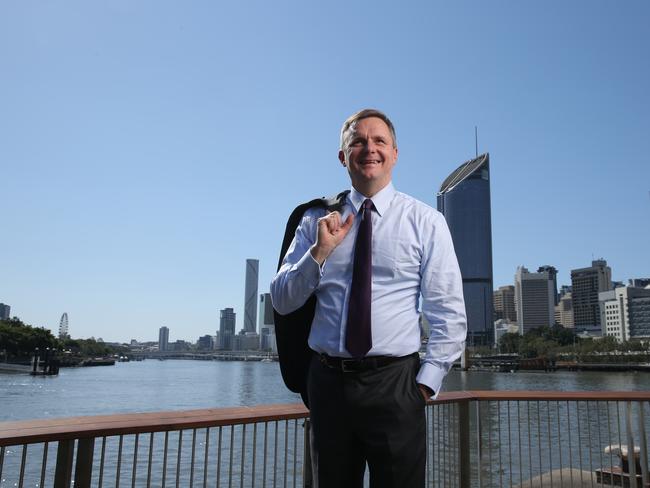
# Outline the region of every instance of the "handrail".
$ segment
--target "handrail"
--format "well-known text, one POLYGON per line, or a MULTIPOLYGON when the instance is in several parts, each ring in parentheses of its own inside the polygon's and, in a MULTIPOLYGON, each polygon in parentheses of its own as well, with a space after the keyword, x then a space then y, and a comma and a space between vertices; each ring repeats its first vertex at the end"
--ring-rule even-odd
POLYGON ((535 390, 518 391, 500 390, 501 391, 483 390, 473 390, 463 392, 469 395, 471 400, 488 401, 528 401, 532 400, 573 401, 650 401, 650 392, 646 391, 583 391, 575 392, 535 390))
MULTIPOLYGON (((176 486, 191 486, 194 481, 231 483, 234 477, 243 486, 256 481, 267 487, 266 480, 312 486, 308 411, 301 403, 91 416, 0 422, 0 478, 6 478, 6 471, 22 486, 24 481, 57 488, 80 487, 116 483, 130 478, 132 487, 146 482, 146 486, 154 486, 176 477, 176 486)), ((648 470, 648 440, 650 391, 605 392, 527 391, 493 391, 469 390, 442 393, 427 407, 427 483, 468 488, 475 482, 493 487, 533 480, 577 477, 610 482, 627 477, 641 480, 644 485, 650 486, 648 470), (612 452, 603 454, 603 446, 621 444, 639 447, 638 463, 628 463, 629 469, 617 464, 612 452)))
POLYGON ((223 408, 141 413, 134 413, 96 416, 88 416, 22 421, 0 422, 0 447, 18 444, 26 444, 92 437, 121 435, 191 429, 239 424, 249 424, 258 422, 304 418, 308 417, 308 410, 301 404, 282 404, 247 407, 223 408))
MULTIPOLYGON (((0 447, 14 445, 93 437, 158 432, 270 421, 306 418, 309 412, 301 403, 244 407, 207 409, 76 417, 22 421, 0 422, 0 447)), ((623 392, 608 391, 604 392, 520 391, 493 391, 471 390, 441 393, 431 404, 442 404, 475 401, 529 401, 534 400, 545 401, 650 401, 650 391, 623 392)))

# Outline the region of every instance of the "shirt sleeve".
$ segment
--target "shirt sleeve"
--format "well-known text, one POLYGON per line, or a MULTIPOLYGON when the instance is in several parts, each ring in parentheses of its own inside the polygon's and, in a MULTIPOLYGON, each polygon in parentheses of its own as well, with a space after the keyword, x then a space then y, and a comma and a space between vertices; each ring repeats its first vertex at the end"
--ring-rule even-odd
POLYGON ((318 216, 313 209, 308 209, 296 230, 294 238, 288 249, 281 266, 271 283, 270 288, 271 300, 276 311, 283 315, 289 314, 302 306, 312 294, 318 286, 322 272, 321 268, 310 253, 310 248, 315 242, 318 216))
POLYGON ((422 312, 430 325, 430 334, 425 357, 417 377, 417 382, 426 385, 434 391, 434 398, 438 395, 444 378, 453 364, 461 355, 465 347, 467 324, 461 275, 451 236, 444 217, 440 216, 434 222, 429 235, 430 242, 426 245, 422 263, 421 278, 422 312))

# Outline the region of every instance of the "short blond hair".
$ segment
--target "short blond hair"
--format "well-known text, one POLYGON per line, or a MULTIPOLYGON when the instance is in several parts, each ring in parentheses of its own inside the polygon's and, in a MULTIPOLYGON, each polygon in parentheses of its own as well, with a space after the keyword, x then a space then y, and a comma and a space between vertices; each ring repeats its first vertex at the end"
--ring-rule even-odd
POLYGON ((380 111, 375 109, 363 109, 350 116, 344 123, 341 130, 340 141, 340 147, 344 152, 347 147, 348 139, 348 134, 353 130, 358 122, 363 119, 372 117, 376 117, 384 121, 390 130, 393 141, 393 147, 397 147, 395 128, 387 115, 380 111))

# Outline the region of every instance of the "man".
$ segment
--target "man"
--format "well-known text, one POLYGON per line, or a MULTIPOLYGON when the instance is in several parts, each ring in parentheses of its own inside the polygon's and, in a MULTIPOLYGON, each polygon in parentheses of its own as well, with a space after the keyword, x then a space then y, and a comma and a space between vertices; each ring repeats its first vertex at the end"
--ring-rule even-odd
POLYGON ((368 108, 351 116, 342 127, 339 160, 350 176, 352 188, 341 211, 328 213, 323 208, 312 208, 305 212, 278 273, 271 283, 271 297, 277 313, 287 314, 301 307, 313 293, 318 298, 308 344, 315 352, 308 374, 308 388, 317 484, 321 488, 362 487, 366 462, 369 468, 371 487, 422 487, 425 479, 426 437, 425 405, 428 398, 436 396, 451 365, 462 353, 466 332, 466 321, 461 277, 448 228, 442 215, 423 203, 395 190, 391 181, 398 154, 394 127, 386 114, 368 108), (432 329, 424 361, 420 364, 419 302, 432 329))

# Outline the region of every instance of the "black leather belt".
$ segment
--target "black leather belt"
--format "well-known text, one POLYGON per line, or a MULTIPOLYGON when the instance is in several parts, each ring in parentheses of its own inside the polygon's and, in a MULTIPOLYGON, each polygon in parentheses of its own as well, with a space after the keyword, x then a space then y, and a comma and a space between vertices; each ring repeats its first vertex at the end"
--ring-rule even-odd
POLYGON ((400 357, 386 356, 371 356, 360 359, 336 357, 329 356, 323 353, 319 354, 319 359, 321 363, 329 368, 337 370, 346 373, 353 372, 357 372, 376 369, 380 367, 414 358, 419 356, 417 352, 409 355, 400 357))

